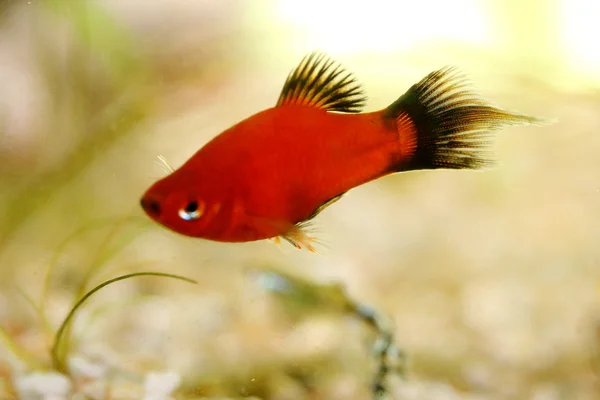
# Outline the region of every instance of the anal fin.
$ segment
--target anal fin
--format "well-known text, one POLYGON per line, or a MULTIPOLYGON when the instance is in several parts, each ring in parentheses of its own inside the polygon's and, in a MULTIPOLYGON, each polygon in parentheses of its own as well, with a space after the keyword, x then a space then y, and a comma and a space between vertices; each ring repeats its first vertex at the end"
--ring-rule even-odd
POLYGON ((293 226, 290 230, 280 237, 285 240, 297 249, 301 250, 305 249, 313 253, 316 253, 315 245, 321 243, 310 231, 310 226, 307 222, 303 222, 293 226))

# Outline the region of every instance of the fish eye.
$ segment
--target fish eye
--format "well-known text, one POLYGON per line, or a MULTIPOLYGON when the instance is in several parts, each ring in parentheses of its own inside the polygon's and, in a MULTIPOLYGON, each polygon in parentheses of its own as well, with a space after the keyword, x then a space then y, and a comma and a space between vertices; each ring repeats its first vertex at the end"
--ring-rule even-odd
POLYGON ((201 207, 197 201, 191 201, 186 204, 186 206, 178 211, 178 214, 183 220, 190 221, 196 220, 202 216, 205 207, 201 207))

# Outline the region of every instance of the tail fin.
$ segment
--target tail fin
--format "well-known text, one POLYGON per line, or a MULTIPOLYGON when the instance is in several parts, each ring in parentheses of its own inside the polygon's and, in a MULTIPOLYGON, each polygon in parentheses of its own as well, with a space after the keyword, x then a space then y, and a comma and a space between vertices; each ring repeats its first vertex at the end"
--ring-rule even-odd
POLYGON ((385 116, 395 118, 403 152, 403 159, 395 169, 399 171, 425 169, 475 169, 493 165, 488 149, 491 144, 491 137, 494 132, 506 126, 536 124, 543 124, 544 120, 533 117, 511 113, 494 107, 469 89, 469 85, 465 77, 452 67, 446 67, 430 74, 413 86, 403 95, 386 109, 385 116))

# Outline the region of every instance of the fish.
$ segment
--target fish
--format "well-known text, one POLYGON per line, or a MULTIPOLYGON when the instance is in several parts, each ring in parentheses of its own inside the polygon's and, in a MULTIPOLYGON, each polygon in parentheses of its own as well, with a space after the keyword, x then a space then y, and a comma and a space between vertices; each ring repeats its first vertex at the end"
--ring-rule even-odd
POLYGON ((546 120, 501 109, 491 104, 473 90, 469 81, 457 67, 447 66, 430 73, 385 108, 375 111, 363 112, 367 99, 364 90, 354 75, 323 52, 315 51, 305 56, 286 79, 276 104, 241 121, 214 137, 178 168, 149 187, 140 199, 141 207, 149 218, 170 230, 186 236, 221 242, 238 243, 269 239, 278 242, 281 238, 298 248, 314 252, 319 239, 311 233, 310 224, 316 216, 356 187, 391 174, 421 170, 448 169, 482 169, 495 165, 490 153, 495 133, 505 127, 544 124, 546 120))

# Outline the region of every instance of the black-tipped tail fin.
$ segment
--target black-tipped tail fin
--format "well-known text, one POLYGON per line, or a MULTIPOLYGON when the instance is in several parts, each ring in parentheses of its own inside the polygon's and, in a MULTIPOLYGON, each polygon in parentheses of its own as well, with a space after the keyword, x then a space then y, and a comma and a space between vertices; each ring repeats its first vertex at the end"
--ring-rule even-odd
POLYGON ((494 164, 488 149, 491 144, 492 134, 503 127, 517 125, 542 124, 549 121, 513 113, 494 107, 472 91, 466 78, 454 67, 445 67, 430 74, 413 86, 403 95, 385 110, 386 117, 395 118, 402 151, 401 161, 397 167, 398 171, 425 169, 476 169, 490 166, 494 164))

